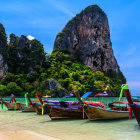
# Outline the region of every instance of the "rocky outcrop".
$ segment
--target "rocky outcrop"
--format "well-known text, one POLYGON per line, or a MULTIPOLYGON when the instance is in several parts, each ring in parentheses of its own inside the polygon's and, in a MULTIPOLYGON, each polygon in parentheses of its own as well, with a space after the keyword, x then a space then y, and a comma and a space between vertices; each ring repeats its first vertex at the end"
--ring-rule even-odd
POLYGON ((67 49, 71 56, 78 56, 78 58, 83 61, 82 62, 93 70, 95 71, 99 70, 105 72, 109 72, 107 71, 111 70, 116 73, 119 73, 119 67, 115 58, 113 54, 112 44, 110 38, 110 31, 108 21, 108 19, 105 13, 96 5, 93 5, 88 7, 70 21, 68 23, 62 31, 57 36, 55 40, 53 52, 54 51, 58 49, 67 49))
MULTIPOLYGON (((68 91, 61 86, 56 80, 51 79, 48 81, 49 85, 49 89, 50 91, 55 93, 54 97, 62 97, 66 95, 68 95, 68 91)), ((53 96, 53 93, 52 94, 53 96)))
POLYGON ((6 59, 7 53, 6 55, 7 51, 7 39, 6 35, 5 30, 2 24, 0 22, 0 79, 7 73, 8 69, 7 62, 6 64, 6 59))
POLYGON ((43 62, 45 58, 45 54, 43 46, 39 41, 35 39, 31 40, 29 40, 26 36, 22 35, 21 36, 21 37, 16 36, 13 34, 11 34, 10 37, 10 41, 8 47, 8 60, 9 72, 16 74, 21 73, 26 73, 26 74, 31 72, 35 70, 36 67, 41 67, 43 62), (14 66, 15 67, 16 65, 17 69, 15 70, 14 66))

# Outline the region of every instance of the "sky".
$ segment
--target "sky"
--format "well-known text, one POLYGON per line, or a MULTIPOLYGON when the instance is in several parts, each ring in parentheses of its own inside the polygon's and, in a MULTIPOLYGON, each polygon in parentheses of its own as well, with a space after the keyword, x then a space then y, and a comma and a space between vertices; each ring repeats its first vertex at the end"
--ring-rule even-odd
POLYGON ((140 10, 139 6, 140 4, 140 0, 0 0, 0 21, 4 26, 6 30, 7 36, 12 33, 16 34, 18 36, 24 35, 28 36, 29 35, 39 40, 44 46, 44 48, 47 53, 51 53, 53 48, 54 42, 56 36, 64 27, 70 19, 71 19, 83 9, 90 5, 96 4, 101 7, 108 17, 111 35, 112 46, 114 51, 114 54, 117 60, 121 70, 125 76, 129 85, 131 92, 135 94, 140 94, 140 53, 139 49, 140 39, 140 10))

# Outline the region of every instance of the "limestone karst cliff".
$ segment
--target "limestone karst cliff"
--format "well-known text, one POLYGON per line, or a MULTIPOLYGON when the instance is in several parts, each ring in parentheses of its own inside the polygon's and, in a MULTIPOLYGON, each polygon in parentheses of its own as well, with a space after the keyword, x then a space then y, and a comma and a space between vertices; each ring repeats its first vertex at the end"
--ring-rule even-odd
POLYGON ((26 36, 22 35, 19 37, 13 34, 11 34, 10 37, 10 41, 8 47, 8 64, 9 70, 7 71, 15 74, 22 73, 29 73, 33 71, 37 65, 41 67, 44 59, 45 59, 45 54, 43 46, 39 41, 35 39, 31 40, 29 40, 26 36), (14 68, 16 67, 17 69, 14 68))
POLYGON ((6 35, 5 30, 2 24, 0 22, 0 79, 7 73, 8 67, 6 62, 6 58, 7 44, 7 39, 6 35))
POLYGON ((54 46, 54 50, 59 49, 67 49, 71 55, 71 56, 76 55, 82 60, 82 62, 93 70, 95 71, 99 70, 104 72, 106 73, 111 70, 112 71, 116 73, 120 72, 118 64, 114 56, 110 36, 110 31, 109 26, 108 19, 105 13, 97 5, 93 5, 88 7, 80 13, 75 16, 72 20, 68 22, 64 29, 58 34, 55 40, 54 46))
POLYGON ((122 73, 114 56, 110 36, 110 32, 107 15, 96 5, 93 5, 88 7, 79 14, 74 17, 57 36, 55 40, 53 52, 52 54, 48 55, 44 52, 43 44, 39 41, 35 39, 31 40, 27 37, 23 35, 19 37, 14 34, 10 34, 8 45, 5 31, 2 25, 0 27, 0 94, 5 95, 9 95, 12 93, 16 95, 23 95, 27 90, 33 97, 38 91, 43 95, 47 94, 56 97, 61 97, 70 93, 77 89, 81 96, 86 92, 91 91, 96 94, 105 90, 109 93, 109 96, 118 96, 121 88, 121 84, 126 83, 126 80, 122 73), (110 87, 107 90, 106 87, 110 87))

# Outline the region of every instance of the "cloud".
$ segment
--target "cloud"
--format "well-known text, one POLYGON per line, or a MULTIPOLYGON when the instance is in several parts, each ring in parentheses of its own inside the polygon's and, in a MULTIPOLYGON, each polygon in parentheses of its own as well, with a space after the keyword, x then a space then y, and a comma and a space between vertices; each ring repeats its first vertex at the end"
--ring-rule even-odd
POLYGON ((67 15, 71 17, 74 17, 76 15, 74 13, 69 10, 66 4, 62 3, 59 2, 59 3, 56 1, 50 0, 52 1, 48 1, 49 4, 55 8, 55 9, 60 11, 61 12, 62 12, 67 15))
POLYGON ((36 39, 32 36, 30 35, 29 35, 26 37, 30 40, 36 39))

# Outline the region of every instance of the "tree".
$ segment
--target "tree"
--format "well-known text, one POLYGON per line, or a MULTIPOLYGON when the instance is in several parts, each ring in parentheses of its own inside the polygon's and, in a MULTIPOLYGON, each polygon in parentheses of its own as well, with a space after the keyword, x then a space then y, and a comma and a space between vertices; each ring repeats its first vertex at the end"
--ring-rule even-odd
POLYGON ((10 82, 7 86, 7 95, 9 95, 13 94, 17 96, 24 95, 23 91, 19 86, 18 87, 16 83, 12 82, 10 82))

